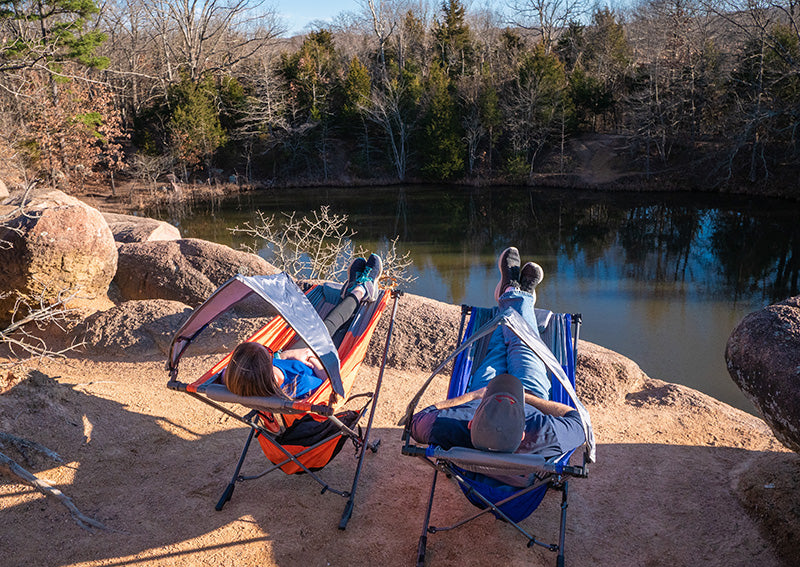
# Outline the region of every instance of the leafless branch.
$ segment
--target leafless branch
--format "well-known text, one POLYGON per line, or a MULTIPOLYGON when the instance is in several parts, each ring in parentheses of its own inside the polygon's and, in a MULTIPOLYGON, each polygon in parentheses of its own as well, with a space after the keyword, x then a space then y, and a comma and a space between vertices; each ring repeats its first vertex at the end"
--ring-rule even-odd
POLYGON ((93 528, 103 530, 108 530, 101 522, 87 516, 80 511, 70 498, 46 480, 38 477, 21 466, 12 459, 0 452, 0 469, 3 469, 13 476, 32 486, 41 492, 46 496, 54 497, 64 505, 81 528, 91 532, 93 528))
MULTIPOLYGON (((84 342, 74 342, 63 348, 54 351, 48 344, 46 340, 29 330, 33 328, 42 329, 48 325, 56 325, 61 331, 66 331, 66 324, 75 320, 77 309, 68 308, 67 304, 78 296, 78 292, 74 290, 60 290, 56 295, 55 301, 49 298, 47 290, 43 290, 36 298, 31 298, 22 294, 18 294, 11 321, 4 329, 0 330, 0 344, 5 344, 18 359, 12 365, 19 364, 25 360, 32 358, 50 358, 63 357, 69 352, 84 345, 84 342), (20 318, 16 318, 22 313, 26 314, 20 318)), ((8 296, 9 292, 0 294, 0 298, 8 296)))
MULTIPOLYGON (((344 274, 352 257, 369 255, 369 251, 361 247, 355 250, 351 239, 357 232, 347 227, 348 216, 331 214, 328 206, 322 206, 319 211, 314 211, 308 216, 298 218, 296 213, 284 214, 286 220, 279 226, 274 215, 269 217, 258 211, 258 219, 253 223, 245 223, 243 227, 230 228, 232 233, 243 234, 253 238, 254 246, 244 246, 250 253, 257 253, 265 244, 271 255, 271 261, 280 269, 299 279, 336 280, 344 274)), ((392 286, 413 281, 407 270, 412 264, 409 252, 401 254, 397 251, 398 236, 376 251, 382 256, 384 272, 381 283, 392 286)))

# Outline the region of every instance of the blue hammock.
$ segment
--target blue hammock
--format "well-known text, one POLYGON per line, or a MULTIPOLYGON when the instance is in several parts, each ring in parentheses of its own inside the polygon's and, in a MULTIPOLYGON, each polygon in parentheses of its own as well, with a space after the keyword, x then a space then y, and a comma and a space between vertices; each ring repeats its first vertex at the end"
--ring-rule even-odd
POLYGON ((454 529, 488 512, 510 523, 528 539, 528 546, 539 545, 558 553, 557 564, 563 566, 568 477, 587 477, 587 463, 594 461, 594 441, 588 414, 575 396, 575 371, 577 340, 580 324, 580 315, 562 314, 536 308, 537 324, 541 342, 530 336, 528 324, 514 312, 500 312, 498 308, 482 308, 463 306, 458 348, 435 370, 409 405, 406 413, 403 454, 424 458, 435 470, 423 530, 418 549, 418 565, 424 565, 427 534, 454 529), (582 466, 569 465, 574 450, 551 460, 534 455, 492 453, 455 447, 447 450, 434 446, 421 447, 414 445, 410 435, 411 418, 422 395, 437 374, 454 358, 448 389, 448 400, 466 393, 473 373, 485 356, 492 331, 499 325, 507 325, 545 361, 551 381, 551 400, 566 404, 576 409, 581 415, 587 440, 582 466), (440 470, 454 479, 469 501, 482 511, 448 527, 429 526, 437 475, 440 470), (536 510, 550 488, 562 491, 561 525, 558 545, 539 542, 518 524, 536 510))
MULTIPOLYGON (((545 327, 539 329, 541 338, 554 354, 574 388, 575 384, 575 351, 573 347, 571 327, 572 315, 550 313, 545 327)), ((481 495, 495 505, 514 496, 521 488, 500 481, 488 476, 454 467, 460 471, 466 483, 458 485, 471 503, 480 508, 487 508, 476 493, 481 495)), ((483 358, 490 334, 469 349, 464 350, 457 356, 448 389, 448 399, 458 397, 466 392, 476 364, 476 354, 478 362, 483 358)), ((548 484, 544 483, 498 507, 506 516, 515 522, 522 521, 535 511, 547 492, 548 484)), ((466 328, 464 338, 471 336, 473 332, 497 315, 498 308, 471 308, 472 313, 466 328)), ((569 395, 559 381, 553 380, 551 372, 551 400, 576 407, 569 395)), ((573 450, 550 462, 564 464, 568 463, 573 450)))

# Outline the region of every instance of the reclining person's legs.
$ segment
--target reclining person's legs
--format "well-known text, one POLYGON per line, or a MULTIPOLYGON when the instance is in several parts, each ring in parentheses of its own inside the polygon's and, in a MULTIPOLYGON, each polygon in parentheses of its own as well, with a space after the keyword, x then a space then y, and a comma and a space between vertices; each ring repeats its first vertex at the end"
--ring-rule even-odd
MULTIPOLYGON (((511 330, 503 327, 503 335, 505 340, 507 361, 506 362, 507 372, 515 376, 521 380, 526 390, 541 398, 546 400, 550 399, 550 393, 551 385, 544 362, 511 330)), ((501 308, 509 307, 519 312, 530 325, 537 337, 539 336, 534 310, 535 297, 528 293, 520 291, 511 291, 501 297, 500 304, 501 308)))
POLYGON ((337 333, 348 323, 358 308, 362 301, 373 301, 377 298, 378 282, 382 272, 382 260, 375 254, 371 254, 367 261, 360 257, 352 261, 349 269, 348 280, 343 287, 341 300, 322 321, 331 337, 336 337, 337 333))

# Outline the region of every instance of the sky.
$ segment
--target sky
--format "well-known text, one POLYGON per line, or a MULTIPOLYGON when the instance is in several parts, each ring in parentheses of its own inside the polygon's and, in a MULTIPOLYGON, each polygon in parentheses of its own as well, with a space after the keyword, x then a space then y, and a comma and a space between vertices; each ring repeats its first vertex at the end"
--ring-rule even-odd
MULTIPOLYGON (((275 8, 287 29, 287 36, 291 37, 305 31, 306 26, 313 21, 320 20, 330 22, 337 15, 342 12, 349 11, 357 12, 361 10, 363 4, 357 0, 268 0, 275 8)), ((478 6, 489 6, 500 7, 507 3, 503 0, 462 0, 468 10, 478 6)), ((629 5, 633 0, 605 0, 601 5, 618 6, 629 5)), ((441 0, 433 0, 432 4, 435 8, 441 5, 441 0)))
POLYGON ((359 6, 358 0, 274 0, 273 4, 287 28, 289 36, 302 32, 310 21, 321 20, 331 21, 338 13, 345 11, 356 11, 359 6))

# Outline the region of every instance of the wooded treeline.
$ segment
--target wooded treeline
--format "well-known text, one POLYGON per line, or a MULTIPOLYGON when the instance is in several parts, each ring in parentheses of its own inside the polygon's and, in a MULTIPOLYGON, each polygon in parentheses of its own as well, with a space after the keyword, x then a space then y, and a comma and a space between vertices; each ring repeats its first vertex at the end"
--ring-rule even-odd
POLYGON ((645 176, 665 173, 694 186, 783 184, 791 194, 798 172, 798 127, 800 123, 800 0, 642 0, 625 10, 581 0, 511 0, 499 10, 467 8, 463 1, 363 0, 332 24, 286 40, 273 8, 259 0, 113 0, 101 6, 93 0, 0 0, 0 159, 15 166, 20 179, 44 178, 65 185, 121 172, 154 188, 170 174, 181 180, 236 180, 255 184, 491 180, 526 183, 541 174, 568 174, 575 168, 568 150, 570 140, 589 132, 619 134, 626 142, 628 160, 645 176))

